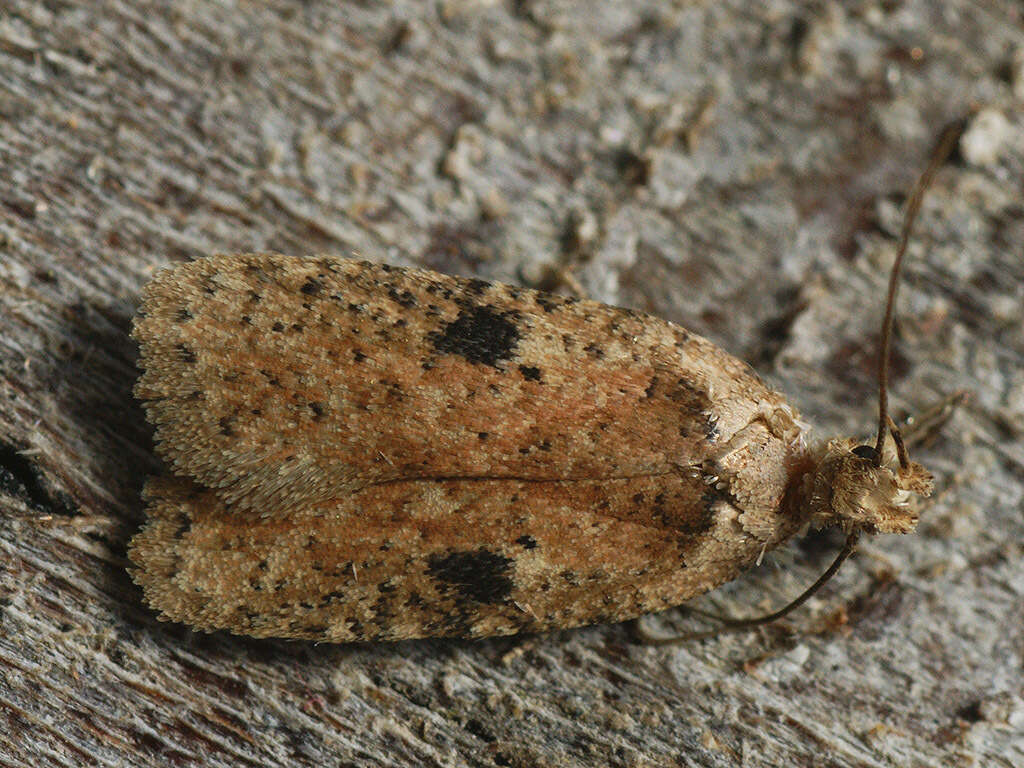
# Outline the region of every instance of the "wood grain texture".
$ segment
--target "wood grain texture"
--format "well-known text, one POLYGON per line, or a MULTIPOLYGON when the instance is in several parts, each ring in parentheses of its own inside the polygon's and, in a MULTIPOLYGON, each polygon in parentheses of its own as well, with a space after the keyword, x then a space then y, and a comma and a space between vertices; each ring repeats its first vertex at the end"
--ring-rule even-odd
MULTIPOLYGON (((102 2, 74 5, 11 0, 0 19, 0 666, 0 757, 9 765, 276 765, 1013 766, 1024 763, 1022 480, 1024 473, 1024 329, 1021 316, 1022 32, 1019 7, 1009 2, 864 5, 616 3, 601 15, 580 3, 184 4, 102 2), (608 626, 523 639, 332 647, 197 634, 158 622, 125 571, 125 548, 142 519, 142 478, 158 469, 149 429, 132 396, 136 350, 128 335, 141 287, 158 267, 215 252, 383 253, 389 262, 538 285, 551 265, 572 264, 591 297, 676 320, 749 363, 825 433, 870 433, 878 313, 903 199, 942 123, 987 109, 959 161, 944 167, 926 203, 901 296, 894 374, 895 405, 913 411, 960 387, 974 394, 940 438, 917 453, 939 482, 916 535, 875 539, 794 624, 813 630, 796 638, 775 630, 667 649, 637 646, 624 626, 608 626)), ((796 594, 828 564, 835 542, 825 536, 779 552, 748 576, 698 604, 739 614, 759 612, 796 594)), ((699 625, 672 613, 646 623, 660 632, 699 625)))

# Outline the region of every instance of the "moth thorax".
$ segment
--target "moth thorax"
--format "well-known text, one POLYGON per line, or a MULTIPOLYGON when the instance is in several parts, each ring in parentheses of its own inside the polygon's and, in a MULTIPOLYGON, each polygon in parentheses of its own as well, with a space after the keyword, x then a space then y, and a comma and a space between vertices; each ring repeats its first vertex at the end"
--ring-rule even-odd
POLYGON ((839 526, 848 532, 858 530, 868 533, 907 533, 913 530, 918 520, 917 513, 909 503, 913 495, 927 496, 932 491, 932 476, 919 464, 911 462, 902 468, 888 445, 879 467, 853 439, 834 439, 816 451, 814 467, 804 476, 798 503, 810 514, 809 521, 815 527, 839 526))

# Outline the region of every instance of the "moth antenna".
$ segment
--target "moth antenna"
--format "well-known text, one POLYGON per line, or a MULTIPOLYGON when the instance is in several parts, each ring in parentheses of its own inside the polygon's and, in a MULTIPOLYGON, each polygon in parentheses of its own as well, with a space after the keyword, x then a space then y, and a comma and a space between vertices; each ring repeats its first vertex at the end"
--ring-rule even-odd
POLYGON ((878 373, 879 395, 879 419, 875 450, 875 465, 881 467, 882 451, 886 435, 889 431, 888 398, 887 386, 891 353, 891 340, 894 322, 895 306, 904 257, 907 250, 911 233, 925 194, 938 170, 951 154, 965 128, 965 121, 959 121, 945 128, 927 167, 915 184, 908 199, 894 263, 890 273, 884 317, 882 323, 878 373))
POLYGON ((843 547, 827 570, 809 587, 797 597, 775 612, 761 616, 739 619, 727 617, 703 611, 698 611, 704 616, 720 622, 723 626, 716 629, 666 638, 656 638, 643 634, 644 642, 653 645, 665 645, 714 637, 723 634, 742 631, 765 624, 771 623, 785 616, 805 603, 829 581, 856 549, 860 535, 860 530, 855 530, 848 535, 843 547))

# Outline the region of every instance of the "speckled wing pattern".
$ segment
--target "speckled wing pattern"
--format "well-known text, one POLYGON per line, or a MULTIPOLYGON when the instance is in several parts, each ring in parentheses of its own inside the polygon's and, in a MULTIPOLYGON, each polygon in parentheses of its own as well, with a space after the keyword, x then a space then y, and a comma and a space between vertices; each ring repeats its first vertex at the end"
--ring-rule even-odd
POLYGON ((140 345, 142 374, 136 388, 173 476, 151 480, 146 489, 148 521, 130 547, 135 579, 164 618, 243 634, 341 641, 448 635, 474 637, 622 620, 679 603, 730 578, 805 522, 780 510, 801 437, 795 412, 740 361, 671 323, 641 313, 495 283, 336 258, 245 254, 205 258, 163 271, 147 286, 133 333, 140 345))

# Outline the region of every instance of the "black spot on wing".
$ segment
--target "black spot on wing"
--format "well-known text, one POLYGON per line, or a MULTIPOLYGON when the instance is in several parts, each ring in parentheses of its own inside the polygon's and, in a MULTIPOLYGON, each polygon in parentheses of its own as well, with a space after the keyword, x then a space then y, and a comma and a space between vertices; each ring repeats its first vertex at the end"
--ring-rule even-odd
POLYGON ((183 344, 178 344, 176 348, 180 362, 188 364, 196 363, 197 357, 195 353, 188 345, 181 343, 183 344))
POLYGON ((525 380, 532 381, 541 381, 541 372, 539 368, 535 366, 520 365, 519 370, 525 380))
POLYGON ((713 527, 716 514, 720 505, 731 502, 731 498, 728 493, 718 489, 714 486, 708 486, 701 498, 701 505, 702 513, 699 519, 691 521, 684 525, 680 526, 681 531, 688 536, 700 536, 705 534, 713 527))
MULTIPOLYGON (((712 411, 710 397, 707 391, 685 378, 677 378, 673 380, 663 376, 654 375, 645 390, 645 398, 661 397, 678 405, 679 413, 687 415, 686 421, 697 420, 696 425, 709 442, 717 438, 718 434, 714 419, 710 415, 712 411)), ((678 433, 683 437, 688 436, 690 430, 682 424, 678 433)))
POLYGON ((471 362, 498 367, 498 362, 511 358, 520 339, 519 313, 515 311, 499 312, 493 306, 479 305, 462 308, 457 318, 444 326, 441 330, 429 333, 427 339, 439 353, 460 355, 471 362))
POLYGON ((440 583, 444 591, 455 590, 458 600, 468 600, 486 604, 500 604, 510 595, 514 585, 508 574, 513 564, 512 560, 483 548, 472 551, 455 551, 445 555, 433 555, 428 560, 427 572, 440 583))

